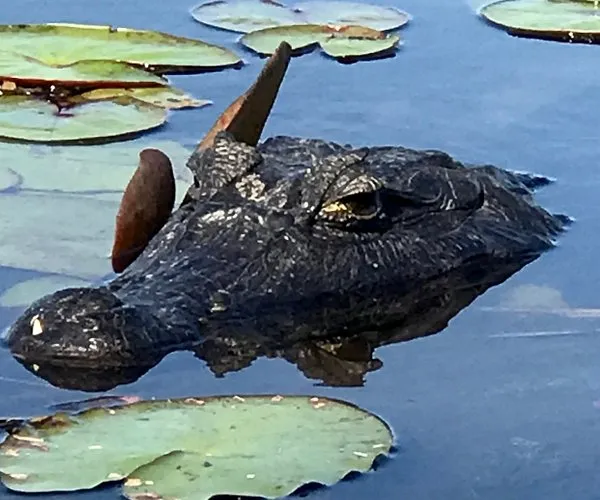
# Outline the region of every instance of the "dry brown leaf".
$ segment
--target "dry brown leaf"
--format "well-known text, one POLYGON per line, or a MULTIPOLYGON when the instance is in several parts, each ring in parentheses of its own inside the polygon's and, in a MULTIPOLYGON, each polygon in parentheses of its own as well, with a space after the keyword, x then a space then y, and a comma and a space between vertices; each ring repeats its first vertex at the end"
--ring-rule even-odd
POLYGON ((231 133, 236 140, 253 146, 257 144, 260 139, 264 126, 269 115, 288 67, 292 52, 291 47, 287 42, 282 42, 266 63, 263 69, 252 86, 243 94, 236 99, 218 118, 213 126, 196 148, 200 150, 211 147, 218 132, 225 130, 231 133))

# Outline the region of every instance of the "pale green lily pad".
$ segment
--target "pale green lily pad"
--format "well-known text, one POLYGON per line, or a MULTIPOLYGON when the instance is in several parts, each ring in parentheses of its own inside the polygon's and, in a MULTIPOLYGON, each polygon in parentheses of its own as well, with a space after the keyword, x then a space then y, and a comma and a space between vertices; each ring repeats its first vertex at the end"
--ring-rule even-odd
POLYGON ((34 59, 2 50, 0 54, 0 80, 12 81, 19 85, 33 87, 33 86, 55 84, 60 83, 61 86, 92 87, 162 86, 167 84, 166 80, 154 74, 121 62, 111 61, 82 61, 61 67, 49 66, 34 59))
POLYGON ((318 45, 329 55, 338 59, 367 57, 393 50, 400 43, 400 38, 396 35, 389 35, 379 31, 357 26, 346 26, 339 28, 320 25, 296 25, 263 29, 246 34, 239 39, 241 43, 257 53, 268 55, 273 53, 282 41, 288 42, 295 51, 318 45))
POLYGON ((29 97, 4 95, 0 97, 0 138, 28 142, 55 143, 59 144, 105 142, 130 138, 134 135, 161 126, 167 118, 165 109, 136 100, 127 99, 93 102, 72 107, 58 114, 58 107, 50 103, 29 97))
POLYGON ((96 279, 110 272, 111 268, 109 257, 113 239, 115 218, 119 205, 119 200, 103 200, 90 196, 32 193, 0 194, 0 213, 12 215, 0 217, 0 265, 74 276, 91 279, 96 279))
POLYGON ((290 7, 276 1, 248 0, 218 0, 202 3, 192 8, 190 12, 194 19, 204 24, 222 29, 244 33, 274 27, 304 24, 345 25, 357 24, 374 29, 386 31, 398 28, 406 24, 411 18, 409 14, 394 8, 354 2, 332 1, 312 1, 300 3, 290 7))
POLYGON ((140 402, 108 409, 91 409, 74 416, 59 414, 51 418, 39 419, 8 437, 0 447, 0 469, 3 483, 12 490, 26 492, 71 491, 91 488, 104 482, 127 478, 123 493, 129 498, 177 498, 181 500, 206 500, 217 494, 253 496, 272 498, 286 496, 307 482, 334 484, 352 471, 367 472, 377 457, 391 451, 393 436, 388 426, 376 416, 353 405, 337 400, 304 396, 232 396, 197 399, 140 402))
POLYGON ((395 36, 388 36, 384 38, 356 38, 341 36, 335 36, 327 39, 320 44, 324 52, 337 59, 370 57, 378 54, 385 53, 393 49, 399 45, 400 41, 399 37, 395 36))
MULTIPOLYGON (((20 180, 18 175, 11 169, 4 166, 0 168, 0 192, 5 191, 18 186, 20 180)), ((6 163, 6 161, 3 157, 3 162, 6 163)))
POLYGON ((247 0, 237 1, 217 0, 203 3, 195 6, 189 11, 195 20, 209 26, 231 31, 246 33, 260 29, 284 25, 298 24, 298 15, 283 5, 274 1, 264 2, 260 0, 247 0))
MULTIPOLYGON (((134 141, 82 147, 33 145, 6 143, 0 143, 0 155, 8 173, 14 177, 7 178, 7 186, 17 184, 20 190, 55 191, 77 194, 94 193, 105 191, 117 192, 115 198, 119 200, 124 189, 138 166, 140 151, 145 148, 158 148, 171 158, 177 184, 178 197, 183 197, 183 193, 193 181, 193 175, 185 165, 192 151, 173 141, 157 141, 148 136, 134 141)), ((0 179, 2 179, 3 170, 0 170, 0 179)))
POLYGON ((301 12, 310 24, 317 24, 347 26, 353 25, 362 26, 381 31, 388 31, 397 29, 405 25, 411 20, 411 16, 407 13, 392 7, 355 2, 332 0, 316 0, 303 2, 294 5, 294 10, 301 12))
POLYGON ((572 1, 542 0, 504 0, 485 5, 479 9, 479 14, 491 23, 502 27, 512 34, 564 41, 579 41, 592 43, 600 41, 600 5, 596 5, 593 1, 584 1, 580 2, 572 1))
POLYGON ((224 67, 238 65, 242 59, 227 49, 198 40, 175 36, 160 32, 105 26, 66 24, 50 24, 10 25, 0 26, 0 46, 2 50, 31 57, 50 65, 67 65, 84 60, 113 60, 151 67, 159 71, 189 71, 193 69, 224 67))
POLYGON ((160 87, 156 88, 124 88, 118 89, 108 88, 96 89, 82 94, 78 96, 78 101, 87 101, 108 100, 120 97, 127 97, 137 99, 167 109, 200 108, 212 104, 212 101, 206 100, 200 100, 195 98, 181 90, 171 87, 160 87))
POLYGON ((51 275, 38 278, 35 278, 18 283, 7 290, 0 296, 0 307, 25 307, 29 305, 34 301, 43 296, 54 292, 60 289, 71 287, 85 287, 91 284, 89 280, 83 280, 72 277, 56 275, 51 275))

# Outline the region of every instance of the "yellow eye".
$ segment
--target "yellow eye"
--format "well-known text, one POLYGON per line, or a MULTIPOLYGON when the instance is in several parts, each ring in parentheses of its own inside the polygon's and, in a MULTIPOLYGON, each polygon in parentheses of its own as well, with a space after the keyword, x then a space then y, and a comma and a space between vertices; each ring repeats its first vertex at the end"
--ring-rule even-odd
POLYGON ((339 200, 324 205, 321 210, 321 214, 326 218, 339 221, 354 219, 371 219, 378 215, 381 208, 379 194, 376 192, 361 193, 345 197, 339 200))
POLYGON ((339 213, 345 213, 353 209, 346 203, 339 201, 337 201, 326 205, 322 207, 322 212, 327 215, 339 213))

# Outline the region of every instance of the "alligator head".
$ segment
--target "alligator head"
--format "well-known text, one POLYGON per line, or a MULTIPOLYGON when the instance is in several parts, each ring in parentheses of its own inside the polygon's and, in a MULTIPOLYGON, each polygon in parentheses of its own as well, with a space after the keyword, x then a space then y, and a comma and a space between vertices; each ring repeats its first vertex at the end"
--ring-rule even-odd
POLYGON ((274 137, 259 145, 240 138, 239 130, 225 126, 193 153, 187 164, 196 177, 183 202, 118 278, 97 289, 69 289, 47 296, 30 306, 10 329, 6 340, 15 357, 32 362, 62 359, 71 364, 125 366, 156 363, 156 357, 185 347, 202 352, 202 345, 238 345, 244 343, 260 346, 259 353, 282 349, 301 342, 356 335, 366 331, 383 331, 404 324, 416 291, 450 275, 486 273, 488 269, 509 269, 504 279, 551 248, 566 219, 551 214, 533 202, 533 191, 544 179, 513 173, 491 166, 465 166, 441 151, 418 151, 397 146, 353 148, 317 139, 274 137))

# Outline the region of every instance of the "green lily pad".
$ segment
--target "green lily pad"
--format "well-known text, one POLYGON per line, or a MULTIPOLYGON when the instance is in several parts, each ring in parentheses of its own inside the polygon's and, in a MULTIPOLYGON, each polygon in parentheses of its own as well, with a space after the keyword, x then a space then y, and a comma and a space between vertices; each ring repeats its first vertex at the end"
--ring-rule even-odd
POLYGON ((79 87, 124 87, 133 86, 137 87, 158 86, 163 86, 167 84, 166 80, 154 74, 121 62, 111 61, 80 61, 64 66, 49 66, 32 58, 0 50, 0 80, 15 82, 17 85, 30 87, 41 85, 59 84, 64 87, 74 86, 79 87))
POLYGON ((26 307, 34 301, 43 296, 54 292, 62 288, 75 287, 83 287, 91 285, 89 281, 71 277, 56 275, 51 275, 39 278, 35 278, 18 283, 7 290, 0 296, 0 307, 26 307))
POLYGON ((96 408, 71 416, 63 414, 32 420, 29 425, 11 434, 0 446, 0 468, 3 483, 13 491, 27 492, 70 491, 91 488, 104 482, 125 479, 124 495, 131 499, 152 498, 177 498, 181 500, 205 500, 220 494, 278 498, 289 494, 308 481, 329 485, 334 484, 352 471, 364 472, 369 470, 377 456, 389 453, 394 439, 389 428, 380 418, 346 402, 324 398, 266 396, 224 397, 193 398, 163 401, 144 401, 112 408, 96 408))
POLYGON ((512 35, 524 36, 570 42, 577 42, 596 43, 600 41, 600 6, 592 1, 526 0, 503 0, 485 5, 479 9, 479 14, 493 24, 504 28, 512 35))
POLYGON ((161 32, 91 25, 57 24, 6 25, 0 26, 0 47, 5 51, 34 58, 46 64, 61 66, 85 60, 109 60, 125 62, 151 68, 160 72, 169 72, 190 71, 195 69, 225 67, 237 65, 242 62, 239 57, 227 49, 198 40, 175 36, 161 32))
POLYGON ((134 88, 112 89, 102 88, 83 93, 78 96, 78 101, 87 101, 108 100, 124 96, 140 100, 167 109, 200 108, 212 104, 212 101, 206 100, 198 100, 181 90, 171 87, 158 87, 156 88, 134 88))
POLYGON ((409 14, 394 8, 354 2, 335 1, 311 1, 300 3, 290 7, 272 0, 267 1, 257 0, 217 0, 200 4, 192 8, 190 12, 194 19, 204 24, 222 29, 244 33, 280 26, 306 24, 343 25, 359 25, 385 31, 399 28, 407 23, 411 18, 409 14))
POLYGON ((165 109, 134 99, 121 99, 93 102, 72 107, 59 113, 57 107, 50 103, 26 96, 0 96, 0 138, 29 142, 52 143, 56 144, 106 142, 130 138, 134 135, 161 126, 167 118, 165 109))
MULTIPOLYGON (((6 187, 18 185, 20 190, 49 191, 77 194, 94 193, 105 191, 112 191, 117 193, 116 199, 120 199, 121 194, 137 167, 141 150, 148 147, 158 148, 169 156, 172 162, 179 195, 184 196, 179 191, 185 191, 193 181, 193 175, 185 165, 192 151, 173 141, 157 141, 148 136, 134 141, 82 147, 70 146, 52 146, 5 143, 0 142, 0 157, 6 166, 7 176, 6 187)), ((0 181, 4 178, 0 169, 0 181)), ((19 215, 25 216, 26 212, 19 215)))
MULTIPOLYGON (((9 189, 17 187, 19 183, 19 178, 18 174, 11 169, 3 166, 4 167, 0 167, 0 192, 5 191, 9 189)), ((6 161, 3 157, 3 162, 7 162, 6 161)))
POLYGON ((302 13, 310 24, 318 24, 344 26, 351 25, 367 27, 379 31, 388 31, 397 29, 405 25, 411 20, 411 16, 407 13, 392 7, 355 2, 332 0, 316 0, 299 3, 294 5, 294 10, 302 13))
POLYGON ((282 41, 287 41, 295 51, 318 45, 329 55, 338 59, 367 57, 389 51, 398 46, 400 39, 397 35, 389 35, 379 31, 359 26, 344 26, 339 28, 321 25, 294 25, 269 28, 248 33, 240 38, 240 43, 261 54, 272 54, 282 41))
POLYGON ((78 196, 53 193, 19 193, 17 194, 0 194, 0 213, 13 215, 0 218, 0 233, 2 237, 0 244, 0 265, 74 276, 91 279, 97 279, 111 271, 109 256, 112 243, 115 219, 120 200, 104 200, 91 196, 78 196))
POLYGON ((264 2, 260 0, 245 0, 239 1, 215 0, 197 5, 190 10, 192 17, 199 22, 206 25, 226 30, 245 33, 260 29, 277 26, 294 24, 298 23, 298 15, 280 3, 273 1, 264 2))

